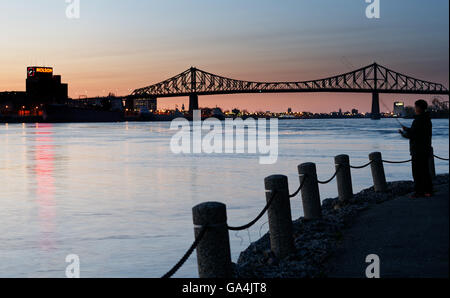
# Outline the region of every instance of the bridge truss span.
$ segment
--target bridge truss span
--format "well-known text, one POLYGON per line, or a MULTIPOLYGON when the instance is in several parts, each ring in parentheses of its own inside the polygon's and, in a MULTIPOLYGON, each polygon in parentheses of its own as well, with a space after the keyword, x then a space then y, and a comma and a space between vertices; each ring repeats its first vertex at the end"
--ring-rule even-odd
POLYGON ((448 94, 448 90, 441 84, 418 79, 396 72, 375 63, 351 72, 317 80, 294 82, 260 82, 237 80, 213 74, 199 69, 193 68, 187 70, 167 80, 150 86, 135 90, 132 95, 147 97, 159 97, 186 96, 194 93, 198 95, 228 94, 237 93, 267 93, 290 92, 361 92, 370 93, 375 91, 382 93, 448 94))
POLYGON ((252 93, 279 93, 302 92, 336 92, 373 93, 373 105, 372 114, 379 114, 379 105, 378 100, 380 93, 425 94, 433 94, 448 95, 449 91, 441 84, 414 78, 392 70, 378 64, 375 63, 350 72, 316 80, 293 82, 260 82, 237 80, 217 75, 195 68, 191 68, 177 75, 162 82, 146 87, 134 90, 131 97, 152 98, 186 96, 190 96, 190 110, 198 108, 198 95, 204 95, 252 93))

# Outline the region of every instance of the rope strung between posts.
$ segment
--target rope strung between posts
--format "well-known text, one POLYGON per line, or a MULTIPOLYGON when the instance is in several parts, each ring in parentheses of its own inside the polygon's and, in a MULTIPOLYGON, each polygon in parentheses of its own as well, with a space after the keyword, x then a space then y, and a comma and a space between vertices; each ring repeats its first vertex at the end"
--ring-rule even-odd
MULTIPOLYGON (((170 278, 181 268, 191 255, 198 245, 204 236, 207 230, 208 226, 203 226, 195 240, 191 246, 180 260, 176 263, 172 269, 162 276, 163 279, 170 278)), ((235 231, 239 231, 247 229, 251 227, 260 220, 267 211, 273 202, 276 195, 276 191, 273 191, 271 197, 264 208, 254 220, 247 224, 243 226, 237 227, 233 227, 227 226, 228 230, 235 231)), ((342 165, 338 165, 336 171, 332 177, 325 181, 316 180, 318 184, 327 184, 334 180, 340 170, 342 165)), ((298 189, 291 195, 289 195, 289 199, 297 196, 303 187, 308 177, 309 176, 305 176, 298 189)), ((408 163, 412 161, 412 159, 404 161, 394 161, 382 160, 382 162, 392 164, 399 164, 408 163)), ((376 161, 373 160, 368 163, 361 166, 354 166, 350 165, 350 168, 355 169, 362 169, 367 167, 376 161)), ((434 155, 435 158, 445 161, 449 161, 449 159, 441 157, 434 155)), ((260 231, 261 234, 262 225, 260 231)))
POLYGON ((341 168, 341 165, 338 165, 337 169, 333 176, 329 179, 325 181, 322 181, 318 180, 316 181, 320 184, 327 184, 334 180, 336 177, 341 168))
MULTIPOLYGON (((276 191, 273 191, 270 199, 264 208, 254 220, 247 224, 239 227, 234 227, 228 226, 228 229, 232 231, 239 231, 247 229, 251 227, 258 222, 267 211, 274 200, 276 195, 276 191)), ((290 197, 288 198, 293 198, 293 197, 297 196, 303 187, 306 180, 306 176, 297 191, 293 194, 288 196, 290 197)))
POLYGON ((303 187, 308 177, 309 176, 305 175, 304 178, 296 192, 289 196, 289 198, 292 198, 297 196, 303 187))
MULTIPOLYGON (((172 277, 184 264, 196 248, 205 234, 208 226, 203 226, 198 236, 192 245, 185 254, 175 266, 162 277, 162 278, 166 279, 172 277)), ((261 218, 267 211, 274 200, 276 195, 276 191, 273 191, 271 197, 264 208, 260 213, 254 220, 247 224, 243 226, 237 227, 232 227, 228 226, 228 229, 232 231, 239 231, 247 229, 251 227, 261 219, 261 218)), ((291 198, 295 196, 299 193, 303 186, 306 179, 304 179, 299 188, 295 193, 289 196, 291 198)))
POLYGON ((163 279, 167 279, 172 277, 184 264, 191 255, 198 245, 202 239, 206 232, 207 228, 207 226, 203 226, 199 233, 194 242, 182 258, 176 264, 173 268, 164 275, 162 277, 163 279))
POLYGON ((234 227, 228 226, 228 229, 232 231, 239 231, 247 229, 251 227, 257 222, 259 221, 269 208, 272 203, 274 200, 276 195, 276 191, 273 191, 271 197, 264 208, 254 220, 247 224, 239 227, 234 227))
POLYGON ((350 164, 350 168, 355 169, 362 169, 367 167, 371 165, 374 161, 373 160, 368 163, 361 166, 351 166, 350 164))
POLYGON ((384 163, 393 164, 399 164, 408 163, 412 161, 412 159, 404 161, 391 161, 383 160, 384 163))
POLYGON ((434 157, 440 160, 446 161, 450 161, 449 160, 448 158, 444 158, 434 155, 434 157))

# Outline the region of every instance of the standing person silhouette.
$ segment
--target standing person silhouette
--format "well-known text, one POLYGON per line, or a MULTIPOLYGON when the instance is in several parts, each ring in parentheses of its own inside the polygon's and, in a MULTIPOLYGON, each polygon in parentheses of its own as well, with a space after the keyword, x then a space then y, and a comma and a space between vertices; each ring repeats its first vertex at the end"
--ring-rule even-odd
POLYGON ((416 114, 411 128, 403 126, 399 132, 410 141, 410 151, 412 158, 412 169, 415 186, 415 193, 410 198, 427 197, 432 197, 433 188, 431 174, 429 168, 429 157, 432 152, 432 124, 430 115, 427 111, 428 105, 425 100, 419 100, 415 102, 415 112, 416 114))

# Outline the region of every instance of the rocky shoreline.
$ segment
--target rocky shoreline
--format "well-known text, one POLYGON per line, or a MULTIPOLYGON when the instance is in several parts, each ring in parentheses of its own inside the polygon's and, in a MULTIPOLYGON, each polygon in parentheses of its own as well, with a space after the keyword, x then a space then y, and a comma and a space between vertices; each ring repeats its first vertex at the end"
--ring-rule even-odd
MULTIPOLYGON (((327 276, 327 261, 333 254, 345 231, 352 223, 358 214, 374 205, 411 193, 413 189, 413 181, 388 182, 389 190, 383 193, 376 193, 372 187, 355 194, 352 201, 342 204, 337 198, 323 200, 322 205, 323 218, 319 220, 306 221, 303 217, 293 222, 294 240, 296 251, 280 261, 270 250, 270 242, 268 232, 260 239, 249 246, 246 250, 241 253, 235 268, 235 276, 239 278, 318 278, 327 276)), ((449 174, 436 176, 435 185, 449 184, 449 174)))

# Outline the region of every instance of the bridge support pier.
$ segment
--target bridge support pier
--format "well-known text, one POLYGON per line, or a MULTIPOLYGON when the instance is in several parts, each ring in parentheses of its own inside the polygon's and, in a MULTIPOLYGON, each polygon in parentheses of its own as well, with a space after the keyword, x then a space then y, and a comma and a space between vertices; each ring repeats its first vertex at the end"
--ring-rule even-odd
POLYGON ((371 116, 372 120, 380 120, 381 118, 380 109, 379 94, 378 92, 374 92, 373 94, 372 92, 372 107, 371 116))
POLYGON ((190 94, 189 99, 189 111, 191 114, 194 110, 198 110, 199 108, 198 95, 196 94, 190 94))

